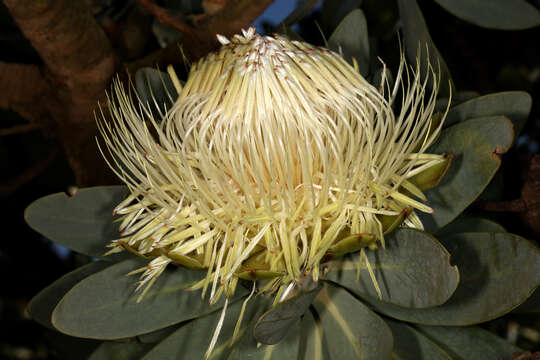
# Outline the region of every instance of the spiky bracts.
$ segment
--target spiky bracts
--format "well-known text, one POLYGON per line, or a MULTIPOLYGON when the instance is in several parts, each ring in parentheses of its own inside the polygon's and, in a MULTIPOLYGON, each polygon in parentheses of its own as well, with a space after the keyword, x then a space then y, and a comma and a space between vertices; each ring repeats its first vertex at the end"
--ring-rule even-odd
MULTIPOLYGON (((129 188, 131 195, 114 210, 124 216, 120 228, 123 237, 111 243, 113 252, 126 248, 153 259, 144 270, 141 285, 151 283, 170 262, 208 270, 208 276, 195 288, 211 289, 211 302, 224 292, 231 295, 239 277, 265 277, 274 279, 268 287, 282 290, 308 272, 317 281, 321 262, 340 241, 354 237, 367 239, 361 247, 376 248, 376 241, 384 241, 381 216, 397 216, 407 208, 431 212, 421 191, 407 179, 443 161, 443 156, 423 153, 439 134, 440 126, 431 124, 439 80, 429 68, 430 75, 422 81, 418 62, 413 70, 402 59, 392 89, 384 70, 379 89, 371 85, 339 55, 329 50, 281 37, 258 36, 250 29, 230 39, 219 37, 223 48, 193 65, 183 89, 177 82, 179 96, 172 108, 158 119, 124 92, 120 84, 116 84, 109 106, 114 119, 112 123, 101 122, 101 130, 113 161, 112 167, 129 188), (391 107, 398 96, 401 102, 397 116, 391 107), (427 91, 428 81, 433 91, 427 91)), ((423 228, 413 210, 405 220, 407 226, 423 228)))

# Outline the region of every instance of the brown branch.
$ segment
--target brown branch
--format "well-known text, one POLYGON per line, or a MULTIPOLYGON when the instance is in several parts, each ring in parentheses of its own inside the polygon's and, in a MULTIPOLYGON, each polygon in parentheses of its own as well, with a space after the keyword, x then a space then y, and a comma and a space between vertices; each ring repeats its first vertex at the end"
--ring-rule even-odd
POLYGON ((38 176, 44 171, 53 163, 60 151, 60 147, 61 146, 57 145, 49 151, 49 152, 42 160, 37 162, 37 163, 22 174, 17 176, 13 179, 4 184, 0 184, 0 198, 6 197, 14 192, 38 176))
POLYGON ((44 71, 50 90, 41 102, 55 122, 55 130, 76 177, 77 185, 81 186, 103 183, 103 174, 107 173, 106 166, 94 145, 94 138, 97 131, 93 112, 99 100, 103 98, 118 64, 117 58, 103 30, 92 16, 86 2, 66 0, 3 0, 13 19, 39 54, 44 63, 44 71))
POLYGON ((195 36, 196 29, 192 26, 184 22, 181 16, 173 14, 149 0, 139 0, 138 3, 142 6, 157 18, 160 22, 173 28, 181 32, 190 36, 195 36))
MULTIPOLYGON (((199 22, 192 33, 186 32, 184 37, 180 45, 185 56, 191 61, 195 61, 212 51, 216 50, 220 46, 215 35, 220 34, 230 37, 240 32, 241 29, 249 27, 250 25, 274 0, 260 0, 256 1, 248 0, 229 0, 223 9, 212 16, 210 16, 199 22)), ((169 64, 177 64, 182 62, 182 58, 178 43, 174 43, 165 48, 150 54, 144 58, 133 62, 127 65, 128 71, 133 72, 142 66, 153 66, 158 65, 165 66, 169 64)))
POLYGON ((484 210, 495 212, 524 212, 527 208, 526 203, 521 199, 515 199, 517 200, 505 201, 489 201, 479 200, 474 204, 478 207, 484 210))
POLYGON ((0 136, 4 136, 18 134, 26 133, 38 130, 43 128, 44 127, 40 124, 34 123, 29 123, 31 124, 27 124, 15 126, 8 128, 0 128, 0 136))
POLYGON ((115 70, 115 58, 109 42, 104 32, 94 19, 83 1, 53 0, 3 0, 15 21, 26 37, 37 51, 55 80, 70 89, 84 90, 85 93, 93 96, 102 92, 115 70))
POLYGON ((47 89, 47 84, 40 68, 35 65, 29 65, 0 62, 0 89, 3 89, 0 93, 0 108, 9 109, 15 111, 25 118, 31 121, 38 121, 45 116, 46 111, 43 105, 42 98, 47 89))
POLYGON ((512 360, 540 360, 540 352, 537 352, 533 353, 526 351, 528 352, 520 352, 512 354, 512 357, 509 359, 512 360))

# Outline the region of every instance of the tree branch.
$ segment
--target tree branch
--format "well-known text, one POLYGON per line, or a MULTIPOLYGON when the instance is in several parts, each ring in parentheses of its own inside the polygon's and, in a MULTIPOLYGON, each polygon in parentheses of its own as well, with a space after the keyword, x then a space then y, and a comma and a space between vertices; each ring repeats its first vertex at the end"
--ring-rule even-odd
POLYGON ((195 28, 192 26, 184 22, 181 16, 172 14, 168 11, 162 7, 157 5, 149 0, 138 0, 139 4, 142 6, 157 18, 159 22, 167 25, 183 33, 191 36, 195 36, 195 28))
MULTIPOLYGON (((238 33, 241 29, 249 27, 252 23, 275 0, 260 0, 256 1, 248 0, 229 0, 223 9, 212 16, 210 16, 201 21, 196 27, 184 24, 175 26, 186 35, 182 40, 180 45, 185 56, 191 61, 195 61, 212 51, 216 50, 220 46, 215 35, 220 34, 230 37, 238 33), (187 30, 185 32, 180 29, 185 26, 187 30), (193 27, 194 31, 188 30, 193 27)), ((153 66, 158 65, 165 66, 169 64, 177 64, 182 62, 181 54, 178 44, 172 43, 167 48, 159 50, 127 65, 129 71, 133 72, 139 68, 145 66, 153 66)), ((148 3, 148 0, 138 0, 144 3, 148 3)), ((173 20, 170 16, 167 21, 173 20)))
POLYGON ((104 32, 95 21, 90 12, 82 1, 55 0, 3 0, 15 21, 26 37, 37 51, 52 75, 59 83, 70 89, 83 89, 88 95, 93 96, 102 92, 115 70, 115 57, 109 42, 104 32))
POLYGON ((517 199, 509 201, 490 201, 480 200, 476 201, 475 205, 480 208, 484 210, 495 212, 524 212, 527 208, 526 203, 521 199, 517 199))
POLYGON ((28 124, 27 124, 15 126, 8 128, 0 128, 0 136, 4 136, 9 135, 25 133, 30 132, 44 128, 41 124, 32 123, 28 124))
POLYGON ((76 177, 77 185, 84 186, 103 183, 103 177, 108 171, 95 146, 94 138, 97 132, 94 115, 98 100, 103 99, 118 63, 109 41, 102 29, 92 16, 84 1, 59 0, 3 0, 13 19, 39 54, 44 63, 44 71, 49 87, 46 98, 41 99, 50 116, 55 122, 55 130, 76 177))
POLYGON ((39 67, 35 65, 29 65, 0 62, 0 88, 4 90, 0 92, 0 108, 9 109, 15 111, 28 120, 33 121, 38 121, 46 116, 46 110, 41 101, 47 89, 47 84, 39 67))

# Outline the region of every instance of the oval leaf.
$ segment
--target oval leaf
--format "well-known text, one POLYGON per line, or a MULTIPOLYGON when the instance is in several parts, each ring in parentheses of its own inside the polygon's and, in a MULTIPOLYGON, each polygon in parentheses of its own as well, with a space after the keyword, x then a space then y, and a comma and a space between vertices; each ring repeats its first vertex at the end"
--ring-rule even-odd
POLYGON ((161 342, 164 339, 180 328, 185 323, 181 323, 169 326, 152 332, 140 335, 136 337, 138 342, 146 344, 153 344, 161 342))
POLYGON ((87 264, 63 276, 59 279, 36 295, 30 302, 28 306, 28 310, 32 318, 42 325, 54 330, 54 327, 51 322, 51 317, 55 307, 65 294, 80 281, 89 276, 105 268, 111 264, 109 263, 100 261, 87 264))
MULTIPOLYGON (((112 213, 117 204, 123 200, 126 194, 126 188, 122 186, 102 186, 80 189, 74 196, 69 197, 64 193, 58 193, 46 196, 35 201, 25 209, 25 220, 29 226, 47 238, 61 245, 86 255, 94 257, 102 257, 106 251, 105 247, 109 241, 119 237, 118 224, 113 223, 112 213)), ((126 254, 103 257, 107 260, 117 260, 126 254)))
POLYGON ((394 358, 402 360, 453 360, 440 346, 412 327, 401 322, 385 319, 392 332, 394 340, 394 358))
MULTIPOLYGON (((135 336, 153 331, 187 320, 192 319, 220 308, 223 304, 223 300, 211 307, 207 299, 202 300, 200 291, 188 291, 187 289, 205 276, 205 272, 179 268, 162 273, 140 303, 135 302, 137 296, 134 292, 137 279, 133 277, 126 277, 127 273, 147 264, 137 259, 132 259, 112 265, 106 269, 88 277, 76 285, 64 296, 55 309, 52 316, 52 322, 55 328, 67 334, 80 337, 111 340, 135 336)), ((242 289, 238 287, 236 294, 241 295, 242 289)))
POLYGON ((522 350, 505 341, 492 333, 479 327, 444 327, 418 326, 419 330, 444 349, 450 354, 452 359, 457 360, 497 359, 510 359, 513 353, 522 351, 522 350))
POLYGON ((434 0, 441 6, 454 15, 464 20, 482 27, 503 30, 518 30, 530 28, 540 25, 540 12, 532 5, 523 0, 434 0))
MULTIPOLYGON (((472 91, 461 91, 456 93, 452 93, 451 106, 456 106, 466 101, 470 100, 479 96, 479 93, 472 91)), ((448 106, 449 99, 446 97, 442 97, 437 99, 434 112, 445 112, 448 106)))
POLYGON ((369 70, 369 45, 367 23, 363 11, 359 9, 353 9, 342 21, 329 38, 328 42, 328 46, 331 50, 342 53, 343 57, 347 62, 352 63, 353 56, 358 63, 360 73, 365 76, 369 70))
MULTIPOLYGON (((270 301, 262 297, 248 301, 244 312, 243 319, 238 331, 238 335, 234 342, 232 338, 243 303, 239 301, 228 307, 216 346, 209 359, 284 359, 294 359, 298 353, 299 337, 298 321, 292 325, 292 334, 279 344, 272 346, 258 346, 251 330, 259 315, 270 305, 270 301)), ((221 315, 221 311, 217 311, 209 315, 197 319, 184 325, 157 345, 142 358, 146 360, 163 360, 183 358, 188 359, 203 359, 207 350, 221 315)))
POLYGON ((422 73, 425 77, 428 63, 436 69, 440 67, 440 87, 439 92, 440 96, 448 96, 453 88, 450 72, 444 60, 437 49, 431 37, 423 16, 416 0, 397 0, 401 19, 406 53, 409 60, 412 64, 416 63, 419 52, 420 50, 420 61, 422 73))
POLYGON ((458 287, 452 297, 444 304, 436 307, 425 309, 408 309, 385 303, 369 298, 365 298, 375 309, 389 316, 405 321, 429 325, 464 326, 488 321, 503 315, 507 313, 526 300, 534 289, 540 285, 540 251, 527 240, 515 235, 506 233, 463 233, 446 237, 441 240, 451 254, 452 260, 460 269, 461 279, 458 287))
POLYGON ((393 343, 392 333, 384 321, 358 300, 343 289, 331 286, 327 282, 313 303, 321 322, 324 341, 329 344, 328 349, 331 359, 363 359, 384 360, 391 359, 393 343))
POLYGON ((329 359, 330 359, 328 348, 329 344, 324 339, 324 330, 322 326, 321 321, 316 312, 312 305, 303 317, 301 323, 301 336, 300 340, 298 360, 329 359))
MULTIPOLYGON (((386 249, 379 249, 375 251, 365 251, 382 294, 382 301, 406 307, 422 308, 443 304, 452 294, 458 285, 459 275, 457 268, 450 265, 450 255, 440 243, 430 235, 422 231, 411 229, 398 229, 386 238, 386 249)), ((354 254, 328 263, 325 278, 341 285, 360 295, 378 296, 364 261, 361 262, 360 276, 357 281, 357 271, 360 260, 360 254, 354 254)))
POLYGON ((452 234, 470 232, 506 232, 506 229, 499 224, 494 221, 485 218, 465 216, 461 216, 456 219, 441 229, 436 233, 437 237, 440 238, 447 236, 451 236, 452 234))
POLYGON ((279 304, 262 315, 258 320, 254 328, 254 335, 257 341, 269 345, 277 344, 286 337, 291 326, 299 320, 301 316, 305 313, 319 292, 320 288, 299 294, 279 304))
POLYGON ((137 360, 148 351, 152 348, 152 345, 139 343, 135 341, 130 341, 118 342, 108 341, 102 343, 90 356, 87 360, 137 360))
POLYGON ((452 164, 444 177, 438 186, 426 192, 429 203, 435 214, 418 214, 427 231, 433 233, 451 221, 456 217, 479 196, 489 183, 500 165, 501 161, 499 155, 507 151, 513 142, 513 125, 504 115, 488 119, 474 119, 459 123, 442 131, 439 141, 429 148, 428 153, 451 153, 455 156, 452 164))
POLYGON ((321 17, 320 17, 325 29, 330 31, 335 29, 346 16, 348 14, 355 9, 361 7, 363 0, 324 0, 322 3, 321 13, 321 17))
POLYGON ((476 97, 451 108, 448 113, 445 122, 445 127, 463 121, 474 118, 502 115, 506 116, 514 123, 515 134, 519 134, 523 128, 532 108, 532 98, 527 92, 519 91, 509 91, 490 94, 483 96, 476 97))

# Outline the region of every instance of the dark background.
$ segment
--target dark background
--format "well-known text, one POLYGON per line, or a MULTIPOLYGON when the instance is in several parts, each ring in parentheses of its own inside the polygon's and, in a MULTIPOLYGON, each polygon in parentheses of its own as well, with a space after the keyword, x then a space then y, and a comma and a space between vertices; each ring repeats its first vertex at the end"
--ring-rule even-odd
MULTIPOLYGON (((448 65, 459 90, 472 90, 482 94, 508 90, 525 90, 533 97, 533 108, 528 122, 515 148, 503 156, 503 164, 497 176, 502 186, 502 200, 518 199, 524 181, 523 172, 531 155, 539 153, 540 143, 540 62, 540 28, 518 31, 501 31, 484 29, 465 22, 448 13, 432 1, 418 1, 434 41, 448 65)), ((29 318, 25 310, 30 299, 42 289, 67 272, 90 260, 86 257, 74 254, 53 244, 30 229, 24 222, 24 208, 36 198, 55 192, 66 191, 75 181, 65 156, 60 152, 54 161, 37 176, 15 191, 0 194, 1 207, 0 258, 0 358, 27 359, 55 359, 47 344, 48 338, 43 328, 29 318)), ((0 137, 0 183, 7 184, 32 165, 42 161, 45 152, 55 141, 54 135, 41 131, 0 137)), ((0 4, 0 60, 9 62, 40 63, 39 57, 12 22, 6 9, 0 4)), ((516 326, 540 330, 539 317, 510 315, 485 325, 504 337, 516 326)), ((290 11, 292 0, 277 1, 258 23, 260 32, 277 23, 290 11)), ((509 231, 536 240, 536 235, 523 224, 519 215, 515 213, 493 214, 509 231)), ((312 20, 325 24, 316 10, 296 28, 303 38, 313 43, 322 44, 322 39, 312 20)), ((0 109, 0 127, 5 128, 26 122, 13 112, 0 109)), ((520 337, 517 344, 529 350, 540 351, 540 341, 520 337)), ((384 34, 380 24, 369 23, 370 35, 384 34)), ((386 45, 380 47, 381 58, 392 52, 390 38, 386 45)), ((365 1, 365 10, 369 18, 369 1, 365 1)), ((116 7, 127 1, 114 1, 116 7)), ((156 40, 150 47, 158 47, 156 40)), ((383 1, 392 6, 393 1, 383 1)))

